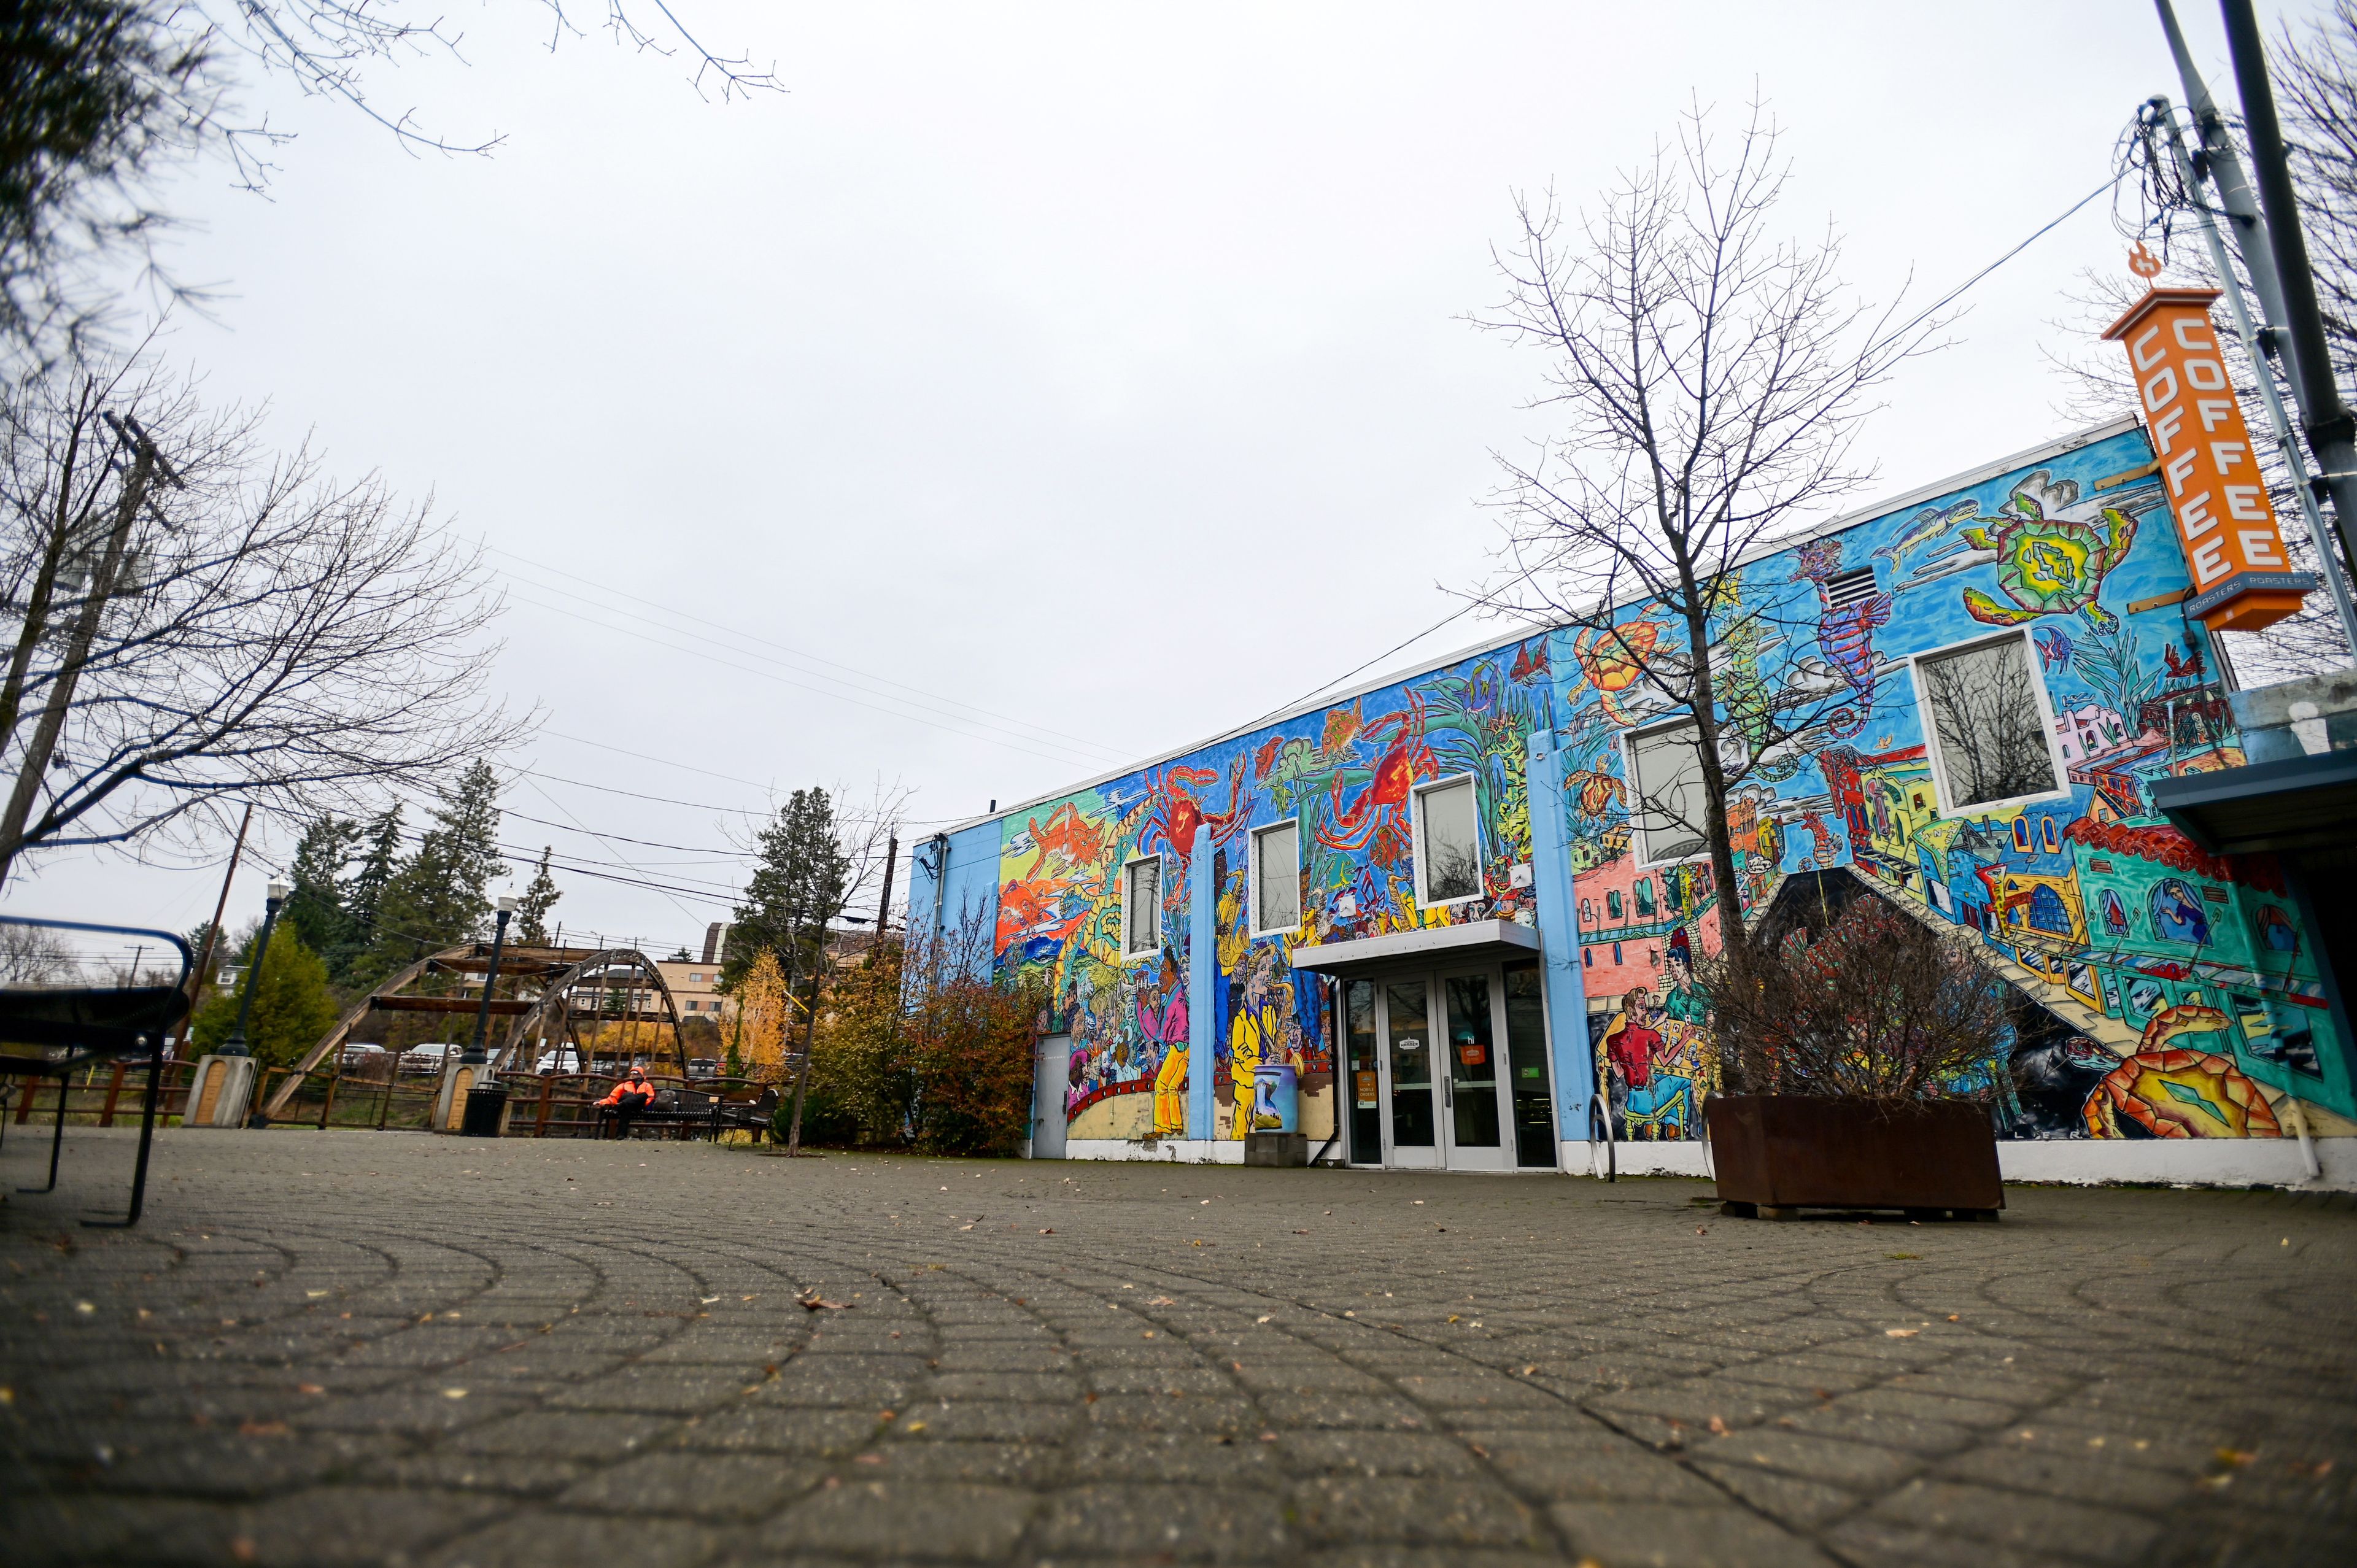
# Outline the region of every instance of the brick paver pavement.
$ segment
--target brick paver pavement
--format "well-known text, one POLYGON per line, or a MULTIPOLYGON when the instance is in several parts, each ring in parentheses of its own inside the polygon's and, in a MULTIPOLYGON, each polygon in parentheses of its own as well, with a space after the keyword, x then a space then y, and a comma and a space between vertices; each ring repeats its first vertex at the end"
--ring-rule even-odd
MULTIPOLYGON (((1699 1184, 829 1156, 791 1162, 716 1148, 277 1131, 166 1135, 147 1222, 131 1234, 72 1229, 81 1204, 116 1199, 129 1141, 95 1131, 70 1139, 65 1189, 0 1208, 0 1526, 6 1562, 549 1565, 895 1562, 1412 1563, 2357 1563, 2357 1215, 2347 1198, 2212 1192, 2018 1190, 2000 1226, 1722 1220, 1699 1184)), ((38 1139, 9 1137, 0 1176, 36 1174, 38 1139)))

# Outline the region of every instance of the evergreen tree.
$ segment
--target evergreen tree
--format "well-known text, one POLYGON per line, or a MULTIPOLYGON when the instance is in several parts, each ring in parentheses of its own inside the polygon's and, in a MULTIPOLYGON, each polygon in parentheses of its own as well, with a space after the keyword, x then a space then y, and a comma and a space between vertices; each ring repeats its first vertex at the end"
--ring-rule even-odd
POLYGON ((549 946, 550 937, 546 923, 547 913, 562 897, 549 872, 553 846, 544 846, 533 879, 518 900, 515 940, 522 945, 537 947, 549 946))
MULTIPOLYGON (((247 1044, 253 1055, 264 1066, 290 1066, 320 1039, 337 1020, 339 1008, 328 988, 326 966, 281 919, 271 939, 254 985, 253 1006, 247 1024, 247 1044)), ((244 988, 243 984, 216 993, 197 1013, 190 1024, 190 1036, 199 1053, 217 1049, 233 1029, 244 988)), ((240 952, 242 964, 250 961, 253 938, 250 933, 240 952)))
POLYGON ((763 952, 776 956, 790 992, 818 965, 822 928, 840 915, 853 868, 836 837, 831 802, 823 789, 796 789, 773 820, 761 830, 757 847, 758 862, 729 930, 722 971, 723 989, 733 989, 763 952))
POLYGON ((468 768, 435 812, 434 822, 388 882, 380 900, 371 947, 355 968, 356 978, 371 984, 438 949, 488 935, 491 883, 505 873, 496 842, 500 821, 497 775, 488 764, 479 761, 468 768))
POLYGON ((383 897, 399 864, 402 807, 397 801, 366 827, 367 848, 351 877, 341 887, 339 903, 347 920, 347 942, 328 955, 331 976, 339 984, 350 983, 357 961, 373 944, 383 897))
POLYGON ((282 923, 296 934, 310 950, 324 957, 343 952, 351 941, 351 922, 343 904, 342 871, 358 844, 363 828, 359 822, 328 815, 310 823, 299 841, 288 873, 293 891, 281 917, 282 923))

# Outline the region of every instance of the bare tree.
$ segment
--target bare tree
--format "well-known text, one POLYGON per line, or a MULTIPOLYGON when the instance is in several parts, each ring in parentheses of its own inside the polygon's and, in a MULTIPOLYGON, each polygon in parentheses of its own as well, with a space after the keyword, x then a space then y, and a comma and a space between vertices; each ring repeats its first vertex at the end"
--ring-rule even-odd
MULTIPOLYGON (((2269 61, 2335 375, 2345 386, 2357 382, 2357 0, 2334 0, 2328 13, 2298 27, 2287 20, 2271 48, 2269 61)), ((2222 230, 2231 233, 2233 220, 2218 208, 2215 187, 2188 185, 2169 141, 2172 123, 2190 148, 2201 145, 2187 110, 2158 99, 2146 106, 2120 141, 2118 164, 2133 196, 2115 216, 2122 234, 2151 243, 2166 264, 2156 285, 2222 287, 2198 224, 2197 209, 2206 206, 2222 230)), ((2115 273, 2089 273, 2073 319, 2055 323, 2071 348, 2050 354, 2069 380, 2062 413, 2090 422, 2138 409, 2135 380, 2115 346, 2093 342, 2094 329, 2118 317, 2144 287, 2115 273)), ((2259 389, 2261 377, 2272 377, 2284 407, 2297 409, 2280 359, 2252 360, 2236 331, 2216 334, 2249 427, 2294 569, 2321 573, 2331 542, 2312 538, 2259 389)), ((2328 592, 2319 592, 2298 614, 2259 633, 2223 633, 2222 645, 2236 672, 2261 682, 2345 668, 2354 656, 2328 592)), ((2247 297, 2257 300, 2232 243, 2228 258, 2247 297)), ((2244 140, 2239 121, 2226 128, 2239 146, 2244 140)))
MULTIPOLYGON (((438 8, 412 0, 23 0, 0 10, 0 355, 49 361, 111 337, 125 317, 123 269, 132 267, 155 295, 202 306, 210 295, 174 274, 157 247, 177 226, 161 188, 208 156, 224 160, 240 187, 266 189, 288 134, 242 114, 231 99, 241 56, 259 73, 291 81, 305 93, 340 100, 415 153, 490 154, 504 139, 496 134, 449 136, 421 126, 413 112, 382 108, 372 88, 381 73, 432 54, 462 60, 462 40, 438 8)), ((705 47, 670 0, 602 0, 602 19, 588 16, 599 0, 533 0, 550 19, 550 48, 600 26, 621 46, 684 62, 694 91, 723 101, 756 91, 782 91, 773 72, 705 47)))
POLYGON ((2026 645, 2018 636, 1920 662, 1918 666, 1931 713, 1951 809, 1957 810, 2050 791, 2058 787, 2052 757, 2029 671, 2026 645))
POLYGON ((1821 929, 1795 930, 1771 950, 1758 951, 1744 969, 1707 958, 1697 966, 1696 982, 1710 1004, 1724 1072, 1749 1092, 1868 1098, 1884 1101, 1991 1097, 2007 1034, 2005 988, 1980 968, 1964 938, 1934 932, 1868 891, 1821 929))
POLYGON ((1727 815, 1729 794, 1826 725, 1858 719, 1862 693, 1835 671, 1770 686, 1756 656, 1779 638, 1813 639, 1824 607, 1822 583, 1778 596, 1743 587, 1735 573, 1748 556, 1792 538, 1873 477, 1852 449, 1874 388, 1939 328, 1931 314, 1900 326, 1852 301, 1837 274, 1838 237, 1803 242, 1779 236, 1770 220, 1787 177, 1771 118, 1755 102, 1725 149, 1701 105, 1690 110, 1677 143, 1624 177, 1567 235, 1554 202, 1518 201, 1521 235, 1497 263, 1510 287, 1506 302, 1476 322, 1547 354, 1546 387, 1532 406, 1561 411, 1566 427, 1526 461, 1501 456, 1509 537, 1501 576, 1483 596, 1491 605, 1577 628, 1583 657, 1627 676, 1631 702, 1670 718, 1627 783, 1640 822, 1708 854, 1731 953, 1746 946, 1727 815))
POLYGON ((298 822, 378 806, 391 786, 416 784, 512 744, 527 725, 485 699, 484 683, 499 648, 486 636, 500 607, 474 552, 455 542, 418 507, 403 507, 375 477, 336 482, 307 449, 278 456, 264 450, 253 415, 205 410, 188 387, 147 368, 67 368, 27 377, 0 403, 0 632, 9 660, 0 682, 0 882, 29 850, 194 842, 211 836, 220 802, 242 798, 298 822))
POLYGON ((51 929, 14 924, 0 924, 0 983, 31 984, 69 979, 78 974, 81 968, 71 950, 51 929))

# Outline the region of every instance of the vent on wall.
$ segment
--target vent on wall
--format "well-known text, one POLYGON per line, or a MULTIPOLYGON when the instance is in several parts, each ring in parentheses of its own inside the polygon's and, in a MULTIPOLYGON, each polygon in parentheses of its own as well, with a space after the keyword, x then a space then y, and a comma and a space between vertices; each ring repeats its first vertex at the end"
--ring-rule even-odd
POLYGON ((1870 566, 1828 577, 1822 582, 1827 607, 1837 609, 1869 598, 1876 593, 1875 574, 1870 566))

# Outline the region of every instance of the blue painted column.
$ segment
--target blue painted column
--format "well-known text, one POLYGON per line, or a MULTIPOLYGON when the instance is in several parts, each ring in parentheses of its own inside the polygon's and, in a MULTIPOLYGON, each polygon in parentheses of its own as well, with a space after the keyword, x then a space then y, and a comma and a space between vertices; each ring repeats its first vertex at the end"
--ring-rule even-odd
POLYGON ((1217 960, 1212 841, 1209 827, 1199 827, 1189 861, 1188 917, 1189 920, 1188 1002, 1189 1022, 1187 1133, 1190 1139, 1208 1140, 1215 1136, 1214 1062, 1218 1021, 1215 1015, 1217 960))
POLYGON ((1528 740, 1527 785, 1538 921, 1543 948, 1545 1005, 1553 1056, 1559 1140, 1583 1143, 1588 1136, 1588 1103, 1595 1091, 1595 1071, 1587 1023, 1584 976, 1563 794, 1561 754, 1555 748, 1552 732, 1534 732, 1528 740))

